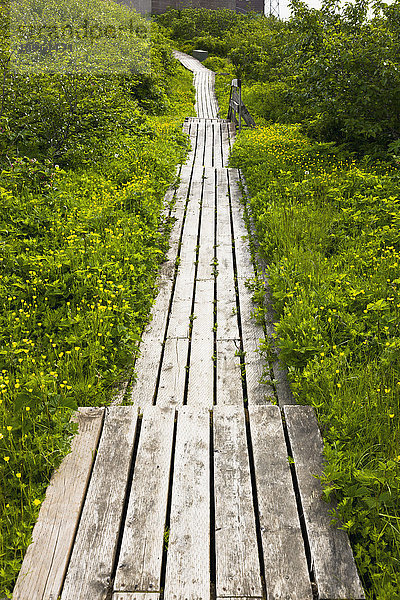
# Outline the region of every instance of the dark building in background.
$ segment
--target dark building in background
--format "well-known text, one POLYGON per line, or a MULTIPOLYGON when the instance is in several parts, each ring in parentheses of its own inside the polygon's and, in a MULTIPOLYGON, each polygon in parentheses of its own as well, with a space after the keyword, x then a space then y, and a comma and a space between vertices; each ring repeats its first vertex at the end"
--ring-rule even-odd
POLYGON ((236 11, 236 12, 245 13, 252 11, 264 14, 264 0, 116 0, 120 3, 135 9, 138 12, 144 15, 152 13, 157 14, 163 13, 169 8, 179 9, 186 8, 198 8, 217 9, 224 8, 236 11))
POLYGON ((245 14, 251 11, 259 13, 264 14, 264 0, 236 0, 235 6, 236 12, 243 13, 245 14))

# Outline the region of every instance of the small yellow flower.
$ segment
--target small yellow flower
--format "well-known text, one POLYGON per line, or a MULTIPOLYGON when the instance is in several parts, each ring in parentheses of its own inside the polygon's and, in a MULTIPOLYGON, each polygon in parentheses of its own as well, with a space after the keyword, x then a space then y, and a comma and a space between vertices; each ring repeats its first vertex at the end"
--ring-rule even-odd
POLYGON ((34 501, 33 499, 33 503, 36 507, 37 506, 42 503, 41 502, 39 499, 35 499, 34 501))
POLYGON ((16 476, 19 480, 21 477, 21 473, 19 472, 20 473, 16 473, 16 476))
POLYGON ((26 412, 30 411, 30 407, 28 406, 27 405, 25 410, 28 411, 26 412))
POLYGON ((11 431, 12 430, 12 426, 7 426, 7 431, 11 431))
POLYGON ((5 462, 9 462, 10 458, 9 456, 5 456, 3 457, 5 462))

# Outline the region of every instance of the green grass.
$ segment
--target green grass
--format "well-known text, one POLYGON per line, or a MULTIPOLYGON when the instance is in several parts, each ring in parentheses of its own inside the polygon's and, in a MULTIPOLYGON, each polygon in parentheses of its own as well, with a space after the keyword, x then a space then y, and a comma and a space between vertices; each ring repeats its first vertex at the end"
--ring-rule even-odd
POLYGON ((58 168, 49 161, 15 157, 0 175, 1 214, 0 221, 0 478, 3 483, 0 490, 0 595, 10 593, 31 535, 32 529, 52 471, 68 450, 73 427, 68 423, 72 410, 79 406, 107 405, 117 382, 130 373, 140 337, 154 299, 156 274, 168 245, 168 224, 162 215, 163 199, 167 187, 175 182, 175 168, 187 152, 187 138, 182 133, 182 120, 193 113, 193 93, 190 74, 180 67, 168 79, 168 107, 160 116, 147 116, 143 111, 136 114, 137 123, 127 131, 114 122, 116 134, 103 141, 86 139, 85 153, 101 151, 97 164, 75 152, 74 169, 58 168))
POLYGON ((250 202, 278 317, 277 340, 281 356, 288 368, 292 388, 297 402, 315 406, 323 433, 328 461, 324 478, 325 495, 338 501, 338 513, 350 537, 359 569, 370 599, 391 600, 399 597, 400 581, 400 254, 399 170, 389 165, 355 161, 350 157, 343 157, 332 144, 317 144, 300 134, 297 126, 272 125, 241 133, 234 147, 231 164, 242 169, 249 188, 250 202))

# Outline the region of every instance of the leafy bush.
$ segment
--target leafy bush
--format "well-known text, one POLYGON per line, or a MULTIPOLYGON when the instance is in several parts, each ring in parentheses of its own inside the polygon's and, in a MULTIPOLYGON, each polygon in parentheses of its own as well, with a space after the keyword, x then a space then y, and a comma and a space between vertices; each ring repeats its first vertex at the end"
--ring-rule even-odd
POLYGON ((400 65, 398 51, 400 39, 400 2, 396 0, 393 4, 375 3, 372 18, 368 15, 366 2, 349 3, 340 8, 338 2, 325 2, 320 10, 312 9, 299 0, 293 0, 291 18, 284 22, 271 17, 252 14, 227 19, 218 17, 218 11, 194 10, 173 11, 160 17, 159 22, 168 25, 170 36, 179 43, 185 42, 187 50, 191 51, 199 42, 210 52, 220 57, 228 57, 234 68, 235 75, 242 78, 244 93, 257 98, 252 108, 259 116, 285 123, 301 123, 303 131, 320 141, 336 141, 361 154, 372 154, 384 156, 386 152, 398 154, 400 134, 400 65))

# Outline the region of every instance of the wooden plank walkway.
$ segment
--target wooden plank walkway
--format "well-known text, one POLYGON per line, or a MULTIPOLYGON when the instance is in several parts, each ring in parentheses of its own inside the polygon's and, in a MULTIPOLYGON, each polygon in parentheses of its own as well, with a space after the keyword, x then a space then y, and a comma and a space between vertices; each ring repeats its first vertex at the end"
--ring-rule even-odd
POLYGON ((239 172, 226 166, 235 129, 219 115, 213 88, 213 74, 195 59, 177 52, 177 57, 195 76, 197 117, 186 119, 184 126, 192 145, 187 162, 181 169, 174 210, 175 222, 170 237, 170 248, 158 278, 159 291, 136 364, 137 378, 131 390, 131 406, 78 410, 79 431, 70 454, 53 477, 14 591, 14 600, 249 600, 360 600, 364 598, 347 536, 330 525, 329 506, 322 502, 319 480, 313 476, 323 469, 322 441, 312 408, 274 405, 276 398, 269 370, 257 350, 265 329, 251 318, 253 303, 246 283, 254 274, 240 200, 239 172))

